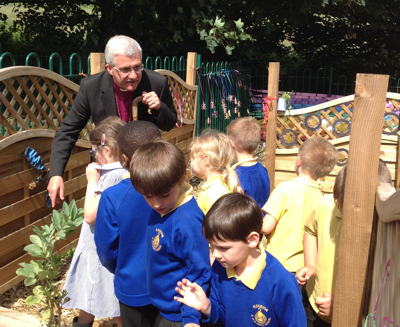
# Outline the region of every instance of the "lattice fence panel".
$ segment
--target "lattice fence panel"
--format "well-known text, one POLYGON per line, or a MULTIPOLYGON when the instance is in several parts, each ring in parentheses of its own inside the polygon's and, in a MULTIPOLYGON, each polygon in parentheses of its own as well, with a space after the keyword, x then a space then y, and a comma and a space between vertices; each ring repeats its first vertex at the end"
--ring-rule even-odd
MULTIPOLYGON (((337 139, 351 134, 351 126, 354 102, 353 97, 350 101, 347 96, 347 99, 340 103, 340 99, 329 102, 325 108, 319 104, 315 111, 312 107, 305 109, 286 111, 284 116, 281 112, 277 117, 277 134, 276 145, 278 149, 293 149, 298 147, 305 141, 311 137, 319 136, 329 140, 337 139), (296 114, 296 112, 301 112, 301 114, 296 114)), ((382 133, 389 135, 397 135, 399 128, 400 95, 395 98, 388 98, 385 107, 385 112, 382 118, 382 133)))
MULTIPOLYGON (((186 87, 177 81, 177 80, 170 76, 166 76, 168 80, 170 92, 177 98, 184 99, 182 106, 182 115, 184 119, 192 120, 195 118, 196 104, 196 91, 187 89, 186 87)), ((178 116, 180 115, 177 101, 173 98, 174 107, 177 112, 178 116)))
MULTIPOLYGON (((43 76, 26 75, 24 76, 17 76, 0 81, 0 138, 4 138, 21 131, 35 129, 46 129, 57 130, 60 126, 60 124, 69 112, 77 95, 77 91, 71 89, 50 78, 43 76)), ((91 129, 90 123, 86 127, 80 134, 82 139, 87 140, 91 129)))

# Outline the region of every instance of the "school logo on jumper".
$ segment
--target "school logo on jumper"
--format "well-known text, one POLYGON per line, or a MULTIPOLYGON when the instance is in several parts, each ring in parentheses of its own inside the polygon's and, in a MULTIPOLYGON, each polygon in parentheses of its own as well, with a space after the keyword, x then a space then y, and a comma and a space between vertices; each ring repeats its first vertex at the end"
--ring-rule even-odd
POLYGON ((160 235, 162 239, 164 236, 163 231, 159 229, 156 229, 156 231, 158 234, 154 237, 152 239, 152 246, 153 250, 158 251, 160 250, 162 246, 160 244, 160 235))
POLYGON ((267 326, 270 322, 272 317, 268 318, 265 315, 268 311, 268 309, 261 305, 253 305, 253 308, 258 310, 257 311, 256 313, 251 315, 252 319, 256 325, 261 326, 267 326), (264 315, 263 311, 265 311, 265 313, 264 315))

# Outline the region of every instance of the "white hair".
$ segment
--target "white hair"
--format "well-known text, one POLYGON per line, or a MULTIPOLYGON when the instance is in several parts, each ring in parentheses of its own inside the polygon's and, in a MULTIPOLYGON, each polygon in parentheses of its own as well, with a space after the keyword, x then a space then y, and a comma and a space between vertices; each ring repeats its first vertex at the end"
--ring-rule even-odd
POLYGON ((115 64, 114 59, 115 55, 124 55, 130 57, 135 57, 138 50, 140 54, 140 58, 142 58, 142 50, 140 46, 137 41, 132 38, 122 35, 118 35, 113 37, 107 42, 105 50, 105 60, 108 65, 114 66, 115 64))

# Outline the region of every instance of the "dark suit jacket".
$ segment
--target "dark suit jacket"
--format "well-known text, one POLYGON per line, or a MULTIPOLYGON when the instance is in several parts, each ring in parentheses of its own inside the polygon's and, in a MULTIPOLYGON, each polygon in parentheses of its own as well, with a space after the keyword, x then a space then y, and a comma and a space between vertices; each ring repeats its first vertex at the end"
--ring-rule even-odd
MULTIPOLYGON (((108 116, 118 116, 112 79, 111 75, 106 70, 104 72, 87 77, 82 80, 78 94, 69 113, 57 131, 53 141, 50 162, 50 176, 62 176, 72 150, 78 138, 80 132, 85 126, 91 116, 93 124, 97 124, 102 120, 108 116)), ((161 109, 158 111, 152 110, 153 115, 149 115, 147 106, 140 102, 138 106, 138 120, 143 120, 152 122, 161 129, 167 131, 173 128, 177 121, 177 117, 173 102, 166 78, 159 74, 150 70, 144 69, 142 72, 142 78, 137 88, 133 93, 133 99, 142 95, 143 91, 149 92, 154 91, 158 96, 161 102, 161 109)))

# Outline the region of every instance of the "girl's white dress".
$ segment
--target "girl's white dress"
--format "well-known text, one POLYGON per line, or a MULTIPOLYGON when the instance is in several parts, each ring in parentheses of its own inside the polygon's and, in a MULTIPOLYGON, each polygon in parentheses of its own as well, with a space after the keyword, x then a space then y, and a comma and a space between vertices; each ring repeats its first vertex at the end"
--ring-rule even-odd
MULTIPOLYGON (((80 309, 97 317, 116 317, 120 316, 119 302, 114 293, 114 287, 113 282, 114 278, 114 274, 110 273, 101 263, 97 254, 94 238, 95 224, 90 225, 83 221, 79 241, 72 260, 64 287, 68 292, 69 301, 62 306, 66 308, 80 309)), ((101 171, 100 178, 96 186, 95 192, 102 192, 109 187, 118 184, 122 179, 123 174, 127 172, 125 168, 118 162, 107 164, 98 167, 101 171)))

